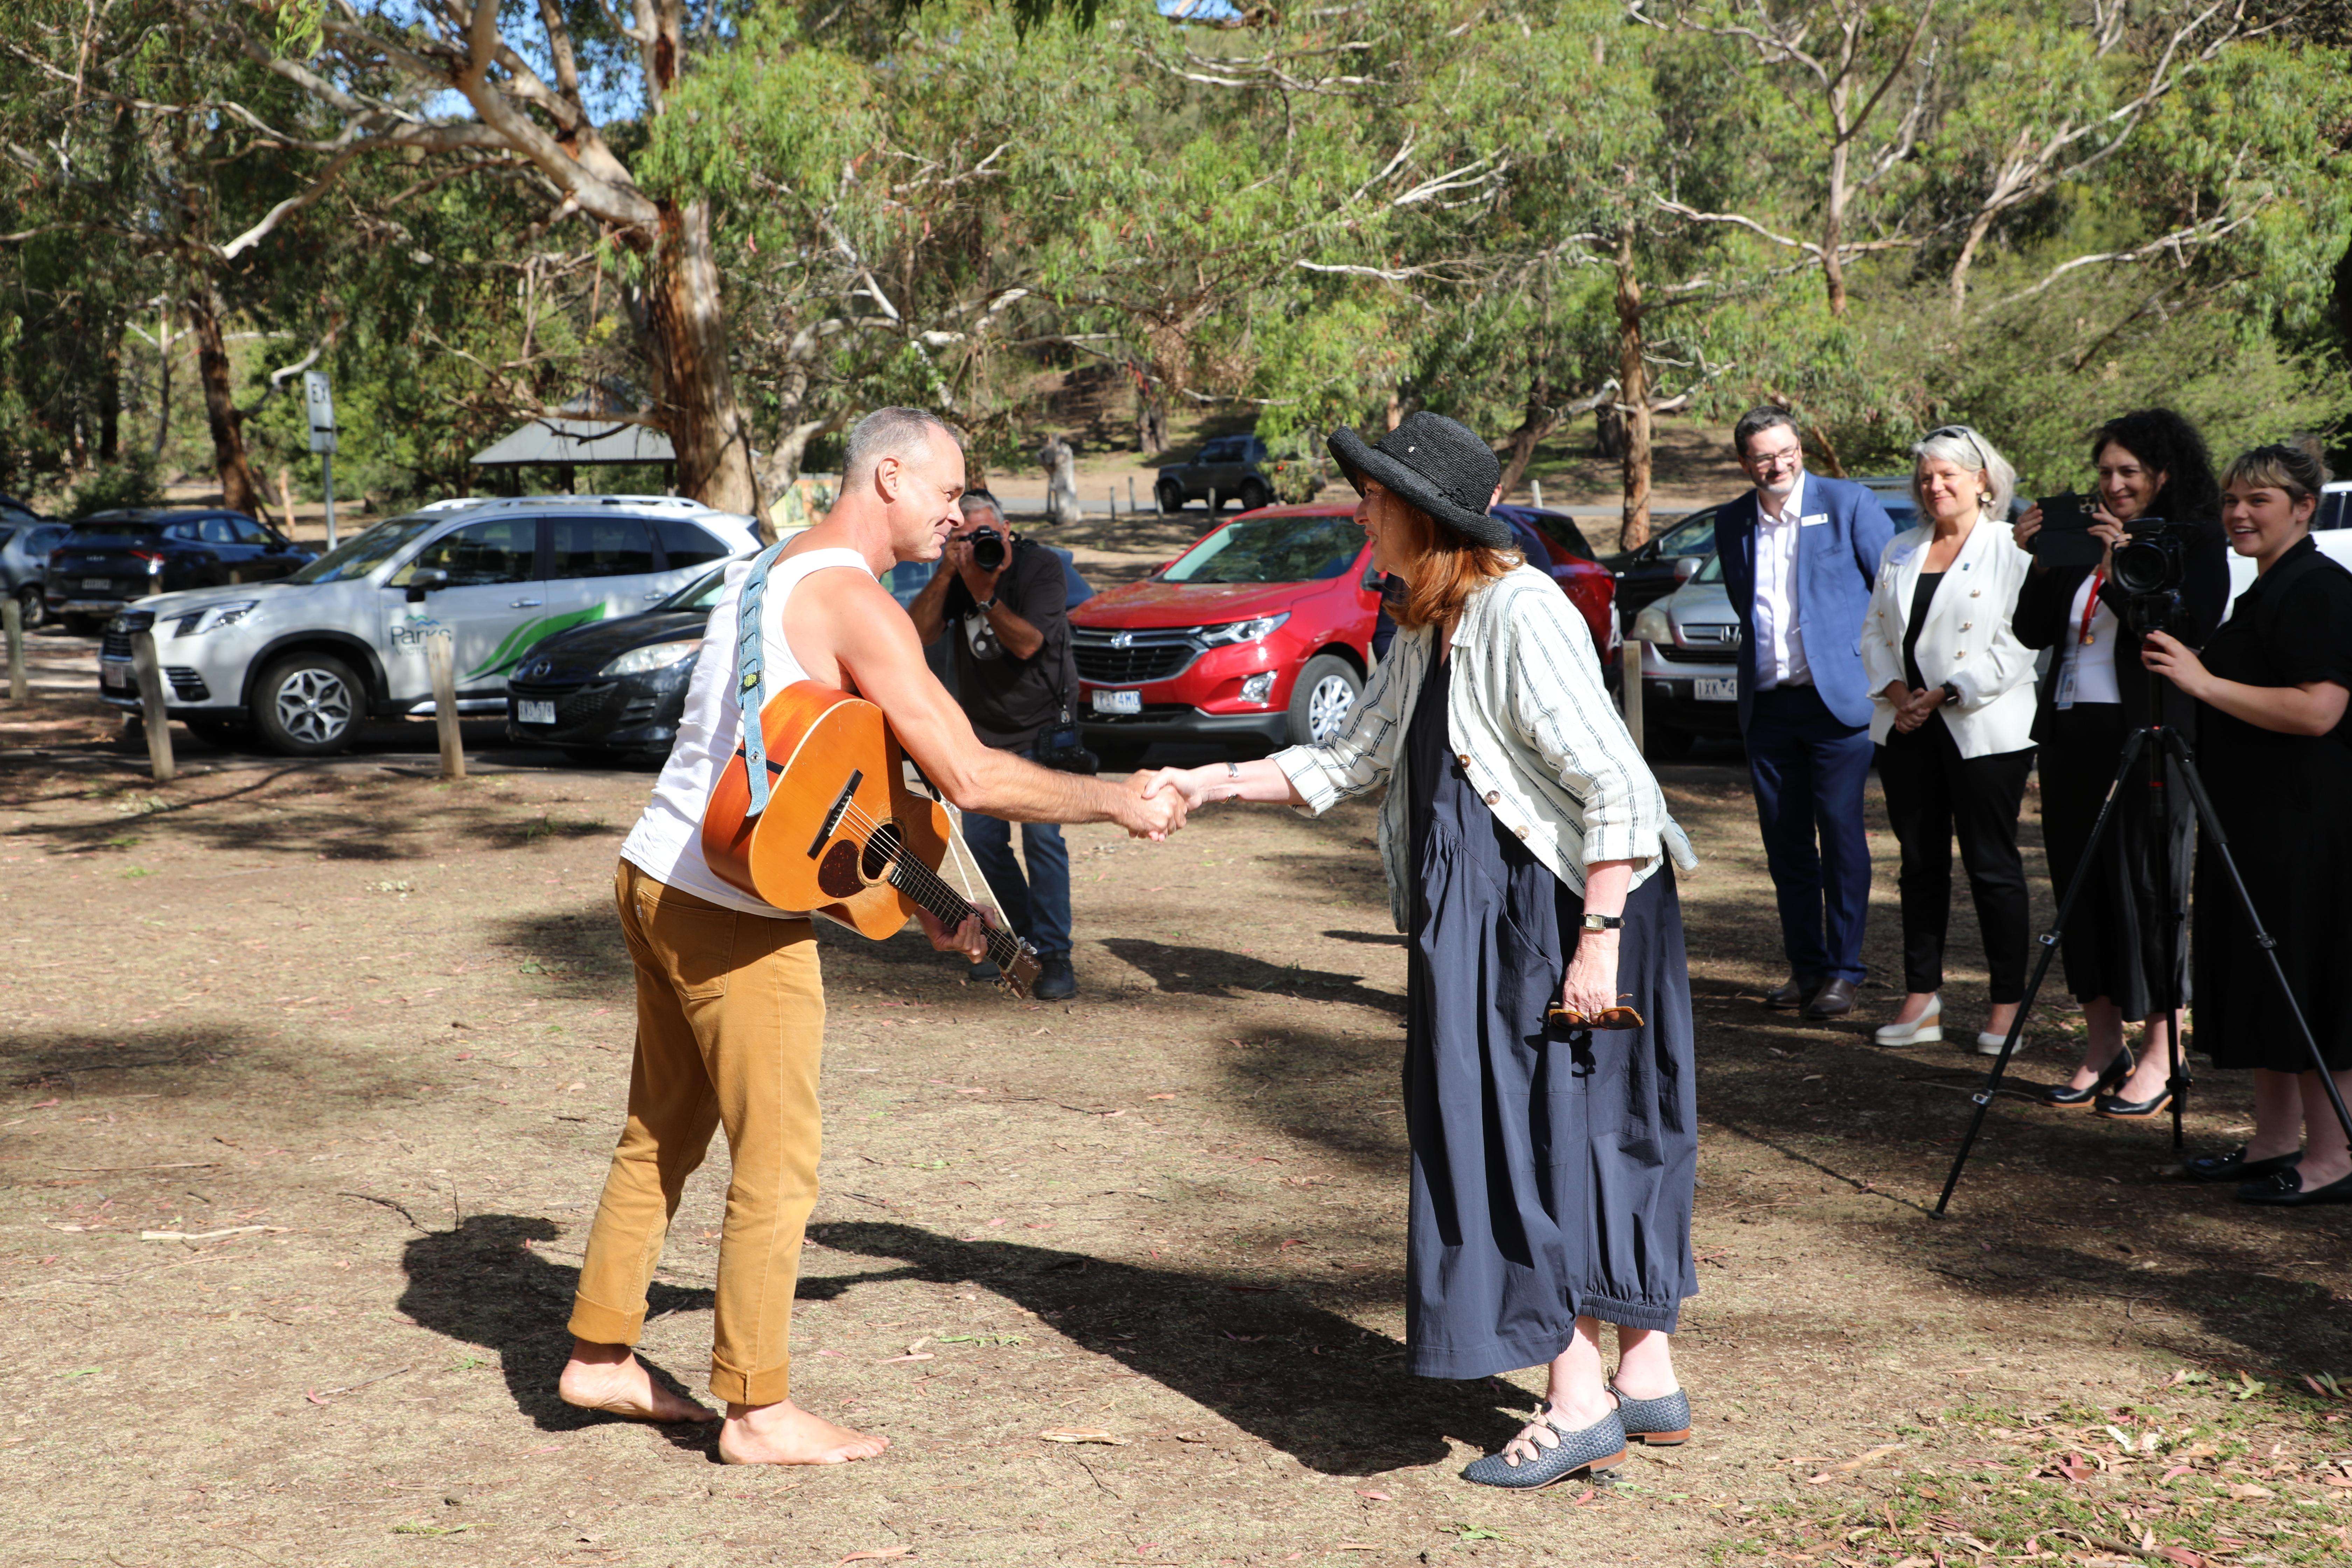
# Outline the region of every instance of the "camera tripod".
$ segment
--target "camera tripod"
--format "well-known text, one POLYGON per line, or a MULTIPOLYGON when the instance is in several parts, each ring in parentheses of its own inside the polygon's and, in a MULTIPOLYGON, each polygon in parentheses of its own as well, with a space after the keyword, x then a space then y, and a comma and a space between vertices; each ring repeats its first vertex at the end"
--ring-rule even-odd
MULTIPOLYGON (((2168 817, 2172 807, 2165 784, 2163 763, 2168 756, 2178 763, 2178 776, 2189 793, 2209 847, 2226 870, 2231 888, 2300 1034, 2347 1139, 2352 1141, 2352 1117, 2318 1047, 2233 858, 2187 742, 2177 729, 2158 723, 2135 729, 2126 738, 2116 772, 2086 842, 2081 864, 2063 894, 2053 923, 2039 940, 2042 951, 1984 1087, 1972 1096, 1976 1108, 1933 1213, 1942 1218, 2018 1045, 2095 857, 2137 762, 2145 754, 2148 758, 2158 851, 2157 903, 2165 929, 2161 945, 2168 976, 2179 971, 2177 955, 2186 923, 2186 890, 2173 888, 2168 817)), ((2169 1092, 2175 1149, 2183 1146, 2183 1103, 2190 1081, 2177 1013, 2170 1041, 2169 1092)), ((2150 711, 2161 718, 2160 696, 2150 711)))

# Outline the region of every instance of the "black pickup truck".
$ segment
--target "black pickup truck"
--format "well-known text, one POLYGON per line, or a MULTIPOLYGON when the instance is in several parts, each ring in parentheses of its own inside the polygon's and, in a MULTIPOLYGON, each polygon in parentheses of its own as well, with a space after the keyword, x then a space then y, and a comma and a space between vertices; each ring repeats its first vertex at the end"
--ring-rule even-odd
POLYGON ((1160 509, 1164 513, 1181 512, 1190 500, 1203 499, 1213 515, 1229 500, 1238 500, 1245 511, 1270 504, 1276 492, 1265 470, 1270 459, 1264 443, 1254 435, 1218 437, 1206 442, 1196 458, 1189 463, 1160 467, 1154 489, 1160 509))

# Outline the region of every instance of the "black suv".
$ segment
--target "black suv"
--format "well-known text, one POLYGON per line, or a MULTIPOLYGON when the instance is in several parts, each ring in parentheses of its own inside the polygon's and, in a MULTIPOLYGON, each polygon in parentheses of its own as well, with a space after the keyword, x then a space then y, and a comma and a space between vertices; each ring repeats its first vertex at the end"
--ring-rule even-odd
POLYGON ((228 510, 172 510, 139 509, 107 511, 79 520, 48 556, 44 592, 47 611, 61 617, 68 632, 93 634, 130 601, 165 592, 277 580, 293 574, 317 557, 242 512, 228 510))
POLYGON ((1270 458, 1263 442, 1254 435, 1220 437, 1207 441, 1193 462, 1160 467, 1155 489, 1160 510, 1167 513, 1181 511, 1189 500, 1204 498, 1213 515, 1227 501, 1238 500, 1244 511, 1269 505, 1275 493, 1265 470, 1270 458))

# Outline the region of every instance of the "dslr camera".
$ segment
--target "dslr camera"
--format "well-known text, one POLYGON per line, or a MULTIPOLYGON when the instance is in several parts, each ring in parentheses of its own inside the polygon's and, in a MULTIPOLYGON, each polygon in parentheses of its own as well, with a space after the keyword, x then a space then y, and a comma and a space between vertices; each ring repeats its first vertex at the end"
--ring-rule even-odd
POLYGON ((1010 543, 1004 532, 991 525, 983 525, 966 536, 972 553, 973 563, 981 571, 994 572, 1002 569, 1009 557, 1010 543))
POLYGON ((2177 635, 2181 622, 2181 588, 2186 579, 2188 555, 2197 531, 2194 525, 2144 516, 2126 524, 2126 540, 2113 552, 2112 567, 2115 582, 2127 595, 2128 622, 2135 634, 2144 637, 2154 630, 2177 635))

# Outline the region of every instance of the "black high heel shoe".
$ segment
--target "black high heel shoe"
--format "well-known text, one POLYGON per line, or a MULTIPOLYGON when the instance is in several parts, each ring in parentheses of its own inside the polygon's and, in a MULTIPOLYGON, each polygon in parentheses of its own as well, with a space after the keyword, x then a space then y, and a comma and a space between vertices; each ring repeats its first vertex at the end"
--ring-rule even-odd
POLYGON ((2094 1113, 2101 1118, 2117 1120, 2147 1120, 2157 1118, 2171 1106, 2174 1091, 2168 1083, 2155 1095, 2144 1100, 2127 1101, 2114 1094, 2101 1096, 2094 1104, 2094 1113))
POLYGON ((2043 1103, 2053 1107, 2088 1109, 2100 1098, 2110 1095, 2128 1076, 2134 1068, 2134 1060, 2128 1047, 2124 1047, 2091 1086, 2078 1089, 2061 1086, 2045 1089, 2041 1097, 2043 1103))

